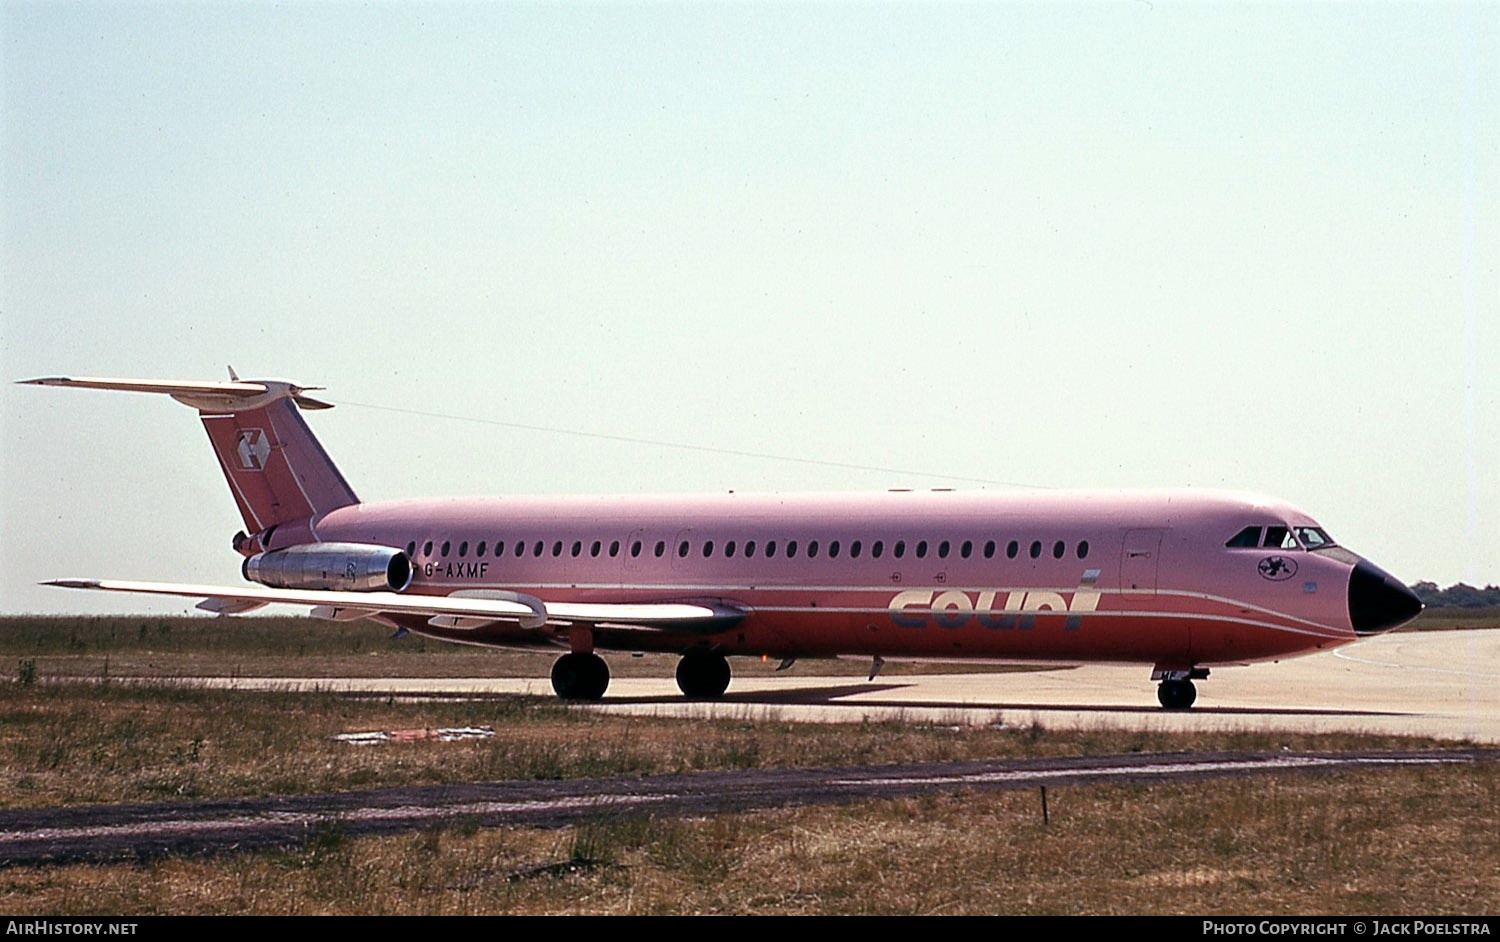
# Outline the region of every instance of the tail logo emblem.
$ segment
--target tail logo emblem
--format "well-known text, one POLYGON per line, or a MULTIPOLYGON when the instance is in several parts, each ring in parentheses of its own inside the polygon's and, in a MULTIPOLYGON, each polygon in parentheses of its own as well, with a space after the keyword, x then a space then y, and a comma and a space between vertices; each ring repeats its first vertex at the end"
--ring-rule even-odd
POLYGON ((235 450, 239 468, 246 471, 262 471, 270 452, 270 446, 266 435, 262 429, 254 428, 238 429, 235 450))

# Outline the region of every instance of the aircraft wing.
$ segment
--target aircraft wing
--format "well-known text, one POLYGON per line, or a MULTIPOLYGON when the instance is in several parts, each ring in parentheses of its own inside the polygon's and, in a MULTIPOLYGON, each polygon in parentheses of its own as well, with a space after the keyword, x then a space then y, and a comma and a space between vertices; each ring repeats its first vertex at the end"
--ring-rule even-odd
POLYGON ((318 617, 345 620, 376 615, 426 615, 433 624, 451 627, 473 627, 492 622, 515 622, 526 628, 582 624, 663 630, 720 631, 742 620, 746 611, 731 606, 689 603, 549 603, 523 593, 477 590, 444 596, 398 594, 389 592, 355 592, 242 587, 89 579, 61 579, 43 583, 60 587, 202 598, 199 608, 218 614, 240 614, 272 603, 313 606, 318 617))

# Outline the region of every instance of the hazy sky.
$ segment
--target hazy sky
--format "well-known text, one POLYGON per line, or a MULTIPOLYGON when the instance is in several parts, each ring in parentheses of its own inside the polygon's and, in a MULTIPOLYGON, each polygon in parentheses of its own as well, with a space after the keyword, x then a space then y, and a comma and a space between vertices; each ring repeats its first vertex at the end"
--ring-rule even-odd
POLYGON ((363 499, 449 494, 864 489, 954 482, 529 431, 431 413, 1044 487, 1194 486, 1265 491, 1304 507, 1340 540, 1408 581, 1500 583, 1500 4, 1092 4, 96 4, 1 2, 0 199, 0 612, 179 611, 191 604, 36 588, 47 577, 90 576, 232 583, 240 578, 229 540, 241 524, 195 415, 167 398, 18 387, 11 380, 57 374, 221 379, 226 368, 323 386, 338 408, 308 418, 363 499))

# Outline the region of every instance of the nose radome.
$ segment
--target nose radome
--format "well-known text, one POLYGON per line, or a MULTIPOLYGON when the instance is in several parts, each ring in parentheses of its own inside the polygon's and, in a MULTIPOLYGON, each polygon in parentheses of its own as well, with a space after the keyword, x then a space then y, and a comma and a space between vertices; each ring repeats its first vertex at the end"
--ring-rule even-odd
POLYGON ((1416 595, 1392 576, 1368 561, 1360 559, 1351 574, 1348 592, 1348 606, 1352 626, 1356 634, 1363 636, 1380 633, 1410 621, 1422 611, 1423 605, 1416 595))

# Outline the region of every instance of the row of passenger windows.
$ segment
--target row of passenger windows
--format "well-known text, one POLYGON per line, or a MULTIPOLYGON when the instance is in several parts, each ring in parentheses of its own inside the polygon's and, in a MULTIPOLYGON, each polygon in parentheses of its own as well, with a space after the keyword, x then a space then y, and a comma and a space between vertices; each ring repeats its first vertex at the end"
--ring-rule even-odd
MULTIPOLYGON (((814 539, 801 544, 797 540, 756 542, 728 540, 720 544, 709 540, 698 544, 697 552, 704 558, 712 558, 716 552, 729 559, 737 556, 774 558, 780 553, 786 558, 796 558, 800 550, 808 558, 817 558, 822 551, 829 558, 837 558, 845 551, 850 559, 860 558, 868 548, 869 558, 880 559, 889 551, 892 558, 903 559, 909 551, 918 559, 926 559, 930 554, 945 560, 956 552, 961 559, 971 558, 977 550, 986 559, 994 558, 1001 547, 994 539, 977 546, 974 541, 964 540, 956 546, 947 539, 933 545, 922 539, 910 546, 906 540, 897 540, 888 546, 884 540, 875 540, 867 545, 861 540, 853 540, 846 545, 838 540, 828 541, 825 545, 814 539)), ((495 559, 510 554, 515 557, 542 557, 548 554, 549 547, 545 541, 516 540, 512 545, 497 539, 493 544, 481 540, 472 547, 475 558, 485 557, 490 549, 495 559)), ((555 540, 550 544, 550 556, 561 557, 566 549, 571 557, 619 557, 624 548, 620 540, 584 542, 576 539, 566 547, 563 540, 555 540)), ((468 557, 471 547, 469 541, 435 543, 430 539, 422 545, 421 556, 432 557, 436 548, 440 557, 447 558, 455 551, 458 558, 468 557)), ((1042 540, 1033 540, 1025 551, 1031 559, 1039 559, 1048 548, 1053 559, 1062 559, 1068 552, 1068 545, 1060 539, 1045 548, 1042 540)), ((628 556, 638 559, 645 551, 658 558, 666 555, 669 546, 665 540, 656 540, 652 546, 635 539, 628 546, 628 556)), ((1003 548, 1005 558, 1016 559, 1022 551, 1021 542, 1012 539, 1003 548)), ((675 546, 675 554, 685 559, 695 551, 690 541, 682 540, 675 546)), ((1090 544, 1085 539, 1072 548, 1078 559, 1087 558, 1090 544)), ((417 542, 413 540, 406 545, 407 555, 417 558, 417 542)))

